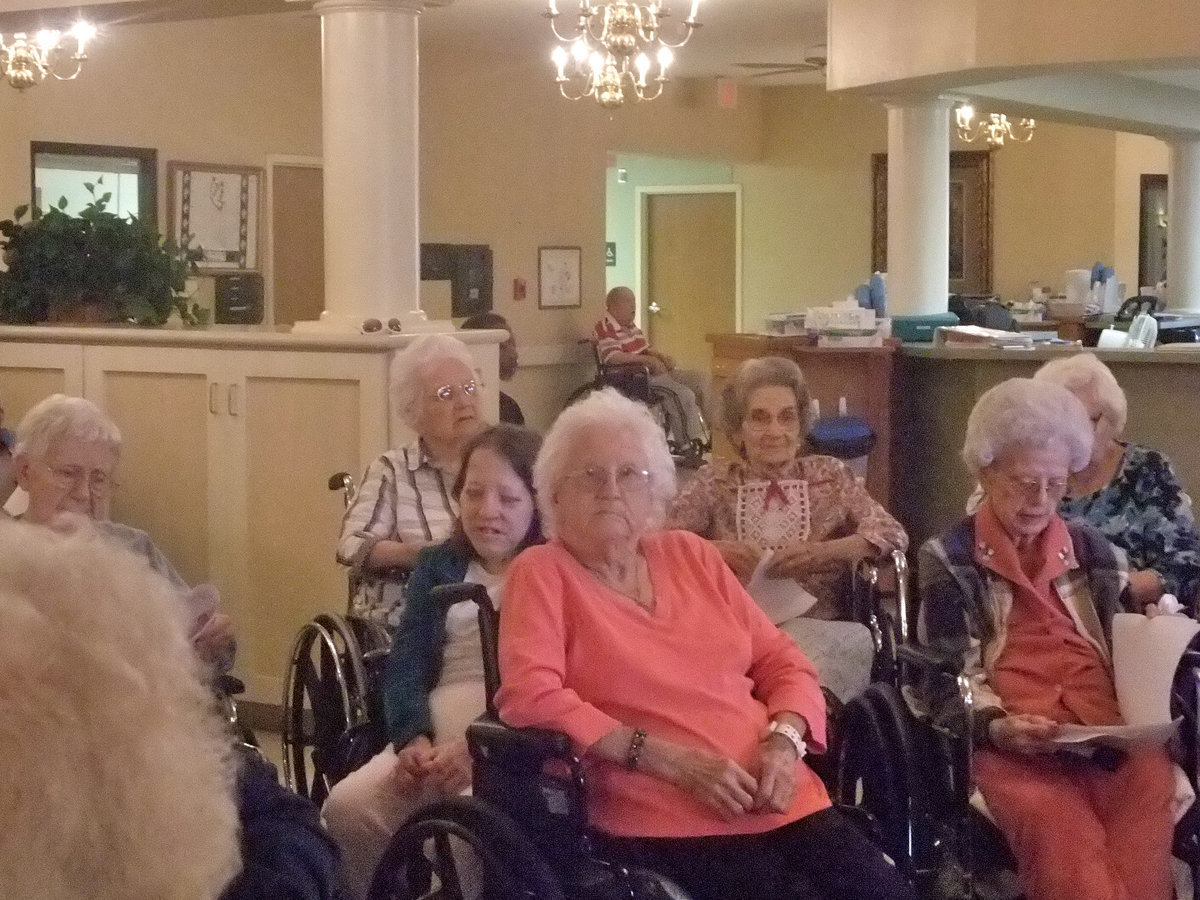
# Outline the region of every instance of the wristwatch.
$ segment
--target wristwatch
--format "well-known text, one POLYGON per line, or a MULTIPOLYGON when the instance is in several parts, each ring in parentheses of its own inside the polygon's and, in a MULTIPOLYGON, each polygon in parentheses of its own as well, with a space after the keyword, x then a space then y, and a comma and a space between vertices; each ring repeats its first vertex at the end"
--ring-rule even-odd
POLYGON ((792 744, 796 751, 797 759, 801 759, 807 754, 807 746, 799 730, 789 724, 774 719, 770 724, 769 729, 769 734, 778 734, 784 737, 792 744))

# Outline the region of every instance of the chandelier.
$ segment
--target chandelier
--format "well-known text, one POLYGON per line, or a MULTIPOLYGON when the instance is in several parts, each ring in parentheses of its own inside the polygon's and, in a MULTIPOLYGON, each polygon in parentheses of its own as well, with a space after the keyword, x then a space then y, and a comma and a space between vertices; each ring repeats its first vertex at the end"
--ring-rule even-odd
POLYGON ((696 18, 700 0, 692 0, 690 13, 683 21, 682 37, 672 43, 661 35, 661 22, 669 17, 669 3, 664 0, 637 2, 633 0, 580 0, 574 30, 565 34, 559 30, 557 0, 548 0, 548 10, 544 15, 549 18, 554 35, 561 42, 553 51, 552 58, 557 70, 555 81, 564 97, 571 100, 593 97, 604 108, 617 108, 630 96, 637 100, 652 100, 661 95, 673 57, 672 50, 685 44, 699 25, 696 18))
POLYGON ((15 33, 10 42, 0 33, 0 74, 14 87, 21 90, 40 84, 47 76, 63 81, 72 80, 79 75, 86 60, 86 43, 96 35, 96 27, 80 21, 69 31, 41 30, 31 38, 25 33, 15 33))
POLYGON ((1032 138, 1036 123, 1033 118, 1022 118, 1014 124, 1003 113, 991 113, 974 122, 975 112, 973 106, 965 104, 956 108, 957 131, 959 138, 966 142, 974 142, 982 138, 991 146, 1002 147, 1008 141, 1019 143, 1028 143, 1032 138))

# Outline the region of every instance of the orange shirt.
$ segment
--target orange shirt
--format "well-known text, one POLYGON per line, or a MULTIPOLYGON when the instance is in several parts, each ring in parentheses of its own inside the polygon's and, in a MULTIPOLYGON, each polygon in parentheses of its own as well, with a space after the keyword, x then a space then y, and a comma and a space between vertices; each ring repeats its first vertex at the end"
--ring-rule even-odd
MULTIPOLYGON (((815 670, 787 635, 775 628, 748 596, 711 544, 688 532, 662 532, 646 536, 640 545, 648 564, 656 603, 653 614, 603 585, 558 541, 525 550, 509 568, 501 607, 500 652, 502 686, 497 698, 502 718, 511 725, 547 727, 566 732, 582 750, 621 725, 644 728, 650 735, 731 757, 753 775, 762 737, 772 715, 786 709, 806 718, 809 745, 819 753, 825 746, 825 709, 815 670)), ((795 798, 786 814, 747 813, 728 822, 672 784, 624 766, 584 757, 588 765, 589 813, 593 826, 614 835, 669 837, 757 833, 770 830, 830 805, 820 779, 805 765, 798 763, 795 798)))
POLYGON ((1076 566, 1070 535, 1060 517, 1056 516, 1038 539, 1040 565, 1031 579, 1022 568, 1015 545, 1001 526, 988 502, 983 503, 975 519, 975 560, 1010 583, 1013 601, 1007 624, 1007 639, 988 679, 1009 713, 1041 715, 1056 721, 1090 725, 1121 724, 1112 676, 1096 648, 1079 631, 1052 584, 1054 580, 1076 566))

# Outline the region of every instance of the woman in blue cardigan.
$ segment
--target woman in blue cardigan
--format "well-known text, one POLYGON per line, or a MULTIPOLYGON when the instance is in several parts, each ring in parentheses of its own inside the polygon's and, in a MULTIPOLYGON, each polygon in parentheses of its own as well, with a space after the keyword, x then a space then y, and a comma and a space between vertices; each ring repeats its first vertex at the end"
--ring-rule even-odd
POLYGON ((499 425, 482 432, 468 443, 452 493, 460 508, 460 518, 449 540, 421 551, 406 589, 407 602, 386 664, 383 689, 385 715, 390 744, 384 751, 333 787, 322 811, 329 830, 342 849, 347 884, 355 897, 366 897, 376 865, 396 829, 417 806, 459 793, 470 786, 471 764, 465 741, 465 727, 485 710, 485 693, 476 605, 467 600, 445 609, 430 596, 434 587, 465 581, 485 585, 495 605, 508 564, 525 547, 543 541, 532 486, 532 467, 542 441, 537 434, 517 426, 499 425))

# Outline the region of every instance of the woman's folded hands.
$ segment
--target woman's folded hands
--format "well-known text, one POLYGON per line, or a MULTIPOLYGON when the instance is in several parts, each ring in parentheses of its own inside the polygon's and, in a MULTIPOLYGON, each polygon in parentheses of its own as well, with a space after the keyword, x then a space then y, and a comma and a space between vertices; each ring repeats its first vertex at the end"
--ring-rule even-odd
POLYGON ((409 791, 422 782, 439 791, 445 796, 451 796, 459 793, 471 785, 471 761, 465 740, 458 740, 434 746, 427 736, 419 735, 397 753, 394 775, 394 783, 397 791, 409 791))

